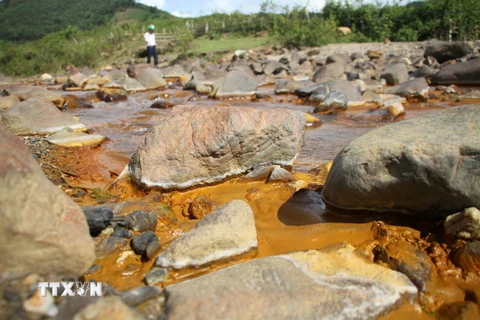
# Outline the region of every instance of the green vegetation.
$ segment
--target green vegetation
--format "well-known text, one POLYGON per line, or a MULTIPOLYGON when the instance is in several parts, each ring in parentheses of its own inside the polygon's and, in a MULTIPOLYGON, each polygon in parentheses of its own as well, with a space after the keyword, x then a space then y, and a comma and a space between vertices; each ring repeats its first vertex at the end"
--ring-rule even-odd
POLYGON ((289 47, 318 46, 338 42, 355 42, 378 41, 419 41, 435 38, 442 40, 477 40, 480 32, 480 0, 425 0, 402 5, 365 4, 362 0, 347 2, 328 0, 322 12, 309 12, 303 7, 280 7, 271 0, 262 3, 260 12, 248 15, 236 12, 227 15, 216 13, 208 16, 186 19, 174 17, 163 11, 137 3, 133 0, 0 0, 0 73, 11 76, 23 76, 48 72, 55 73, 70 65, 95 67, 121 59, 125 61, 133 57, 136 47, 143 45, 141 35, 148 24, 153 23, 158 33, 176 33, 174 44, 165 49, 187 56, 208 52, 250 48, 263 45, 270 41, 289 47), (353 31, 345 36, 336 29, 341 26, 348 27, 353 31), (267 33, 270 37, 254 37, 260 32, 267 33))

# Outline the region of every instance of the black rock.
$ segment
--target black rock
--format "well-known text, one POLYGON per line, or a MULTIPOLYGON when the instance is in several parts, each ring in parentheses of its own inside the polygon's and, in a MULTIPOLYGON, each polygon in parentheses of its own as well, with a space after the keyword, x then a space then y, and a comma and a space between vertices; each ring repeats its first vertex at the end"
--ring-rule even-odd
POLYGON ((161 247, 159 242, 157 241, 153 241, 149 242, 146 249, 145 256, 148 260, 150 260, 160 251, 161 247))
POLYGON ((132 238, 131 245, 132 248, 136 254, 142 254, 146 252, 147 251, 147 247, 149 243, 154 241, 158 242, 158 237, 151 231, 146 231, 140 235, 132 238))
POLYGON ((157 224, 157 219, 156 215, 150 213, 142 210, 138 210, 131 213, 124 218, 124 224, 126 227, 135 231, 142 232, 148 230, 155 231, 157 224))
POLYGON ((112 234, 112 236, 116 236, 117 237, 129 239, 132 238, 131 232, 123 228, 119 227, 118 226, 112 234))
POLYGON ((110 223, 113 217, 113 212, 110 208, 102 207, 84 207, 83 210, 86 217, 89 226, 91 236, 98 236, 110 223))

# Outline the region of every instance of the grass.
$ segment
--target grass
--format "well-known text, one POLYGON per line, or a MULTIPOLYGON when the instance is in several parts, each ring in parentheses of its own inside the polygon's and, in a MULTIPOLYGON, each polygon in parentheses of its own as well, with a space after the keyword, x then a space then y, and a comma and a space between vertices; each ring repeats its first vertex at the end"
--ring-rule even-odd
POLYGON ((247 50, 253 48, 262 46, 271 43, 271 38, 267 37, 244 37, 240 38, 235 38, 214 40, 206 39, 197 39, 193 40, 192 45, 191 53, 207 53, 224 51, 247 50))

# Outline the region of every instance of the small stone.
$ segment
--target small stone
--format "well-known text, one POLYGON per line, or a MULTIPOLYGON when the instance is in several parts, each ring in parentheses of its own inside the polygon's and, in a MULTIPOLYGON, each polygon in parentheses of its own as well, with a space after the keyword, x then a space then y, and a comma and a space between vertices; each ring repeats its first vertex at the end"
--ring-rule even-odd
POLYGON ((124 218, 124 223, 126 227, 135 231, 142 232, 148 230, 155 231, 157 224, 157 219, 156 215, 151 214, 148 212, 142 210, 138 210, 131 213, 124 218))
POLYGON ((150 107, 150 108, 163 109, 169 109, 174 107, 176 105, 172 103, 164 100, 156 100, 150 107))
POLYGON ((157 241, 158 243, 158 237, 151 231, 146 231, 140 235, 132 238, 131 245, 132 248, 136 254, 142 254, 146 252, 148 244, 153 241, 157 241))
POLYGON ((158 287, 147 286, 136 288, 125 292, 120 295, 123 301, 129 306, 134 307, 146 301, 147 300, 152 299, 158 297, 163 293, 162 289, 158 287))
POLYGON ((28 299, 24 301, 23 306, 26 311, 38 314, 47 316, 52 317, 56 316, 58 313, 58 309, 55 304, 52 296, 48 289, 46 290, 46 294, 43 298, 41 295, 41 290, 37 289, 32 296, 28 299))
POLYGON ((165 281, 166 278, 168 273, 168 269, 159 267, 154 267, 145 277, 144 279, 147 285, 152 286, 165 281))
POLYGON ((456 213, 449 216, 445 219, 444 224, 444 229, 446 234, 453 237, 457 238, 468 239, 480 239, 480 210, 474 207, 465 209, 461 212, 456 213))
POLYGON ((132 238, 131 232, 123 228, 119 227, 115 229, 115 230, 112 234, 112 236, 116 236, 117 237, 129 239, 132 238))
POLYGON ((149 260, 153 259, 156 254, 160 251, 161 247, 159 242, 157 241, 152 241, 148 243, 145 253, 145 257, 149 260))
POLYGON ((445 88, 442 94, 455 94, 456 92, 454 88, 450 86, 449 86, 445 88))
POLYGON ((295 178, 292 173, 280 167, 275 167, 273 171, 271 173, 267 181, 271 183, 276 182, 291 182, 295 181, 295 178))
POLYGON ((194 199, 189 208, 189 213, 191 218, 197 219, 201 219, 202 218, 213 211, 214 210, 219 206, 216 202, 209 198, 204 196, 199 196, 194 199))
POLYGON ((113 212, 110 208, 102 207, 83 207, 83 211, 87 219, 87 222, 90 230, 90 234, 95 237, 99 235, 104 229, 108 227, 113 217, 113 212))
POLYGON ((126 238, 122 238, 114 236, 109 236, 101 241, 96 248, 95 251, 97 258, 103 257, 112 253, 118 249, 125 246, 127 242, 126 238))

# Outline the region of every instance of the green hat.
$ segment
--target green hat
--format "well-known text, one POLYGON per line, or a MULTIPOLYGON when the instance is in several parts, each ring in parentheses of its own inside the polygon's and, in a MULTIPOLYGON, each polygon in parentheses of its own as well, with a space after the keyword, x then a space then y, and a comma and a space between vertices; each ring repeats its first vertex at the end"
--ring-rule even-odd
POLYGON ((153 24, 151 24, 148 26, 148 30, 154 30, 155 28, 153 24))

